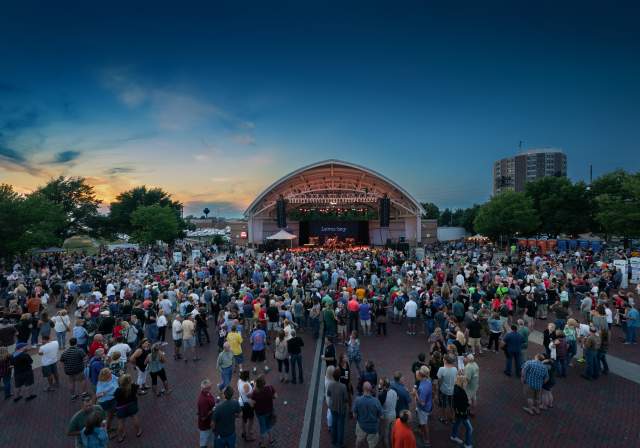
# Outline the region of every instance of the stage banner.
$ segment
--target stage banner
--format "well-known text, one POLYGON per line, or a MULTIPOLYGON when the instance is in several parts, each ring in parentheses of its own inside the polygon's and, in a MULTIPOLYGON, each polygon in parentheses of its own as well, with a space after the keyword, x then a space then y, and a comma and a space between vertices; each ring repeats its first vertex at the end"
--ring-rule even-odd
POLYGON ((358 221, 329 221, 325 222, 319 221, 311 221, 309 224, 309 232, 310 236, 317 236, 328 237, 337 236, 341 238, 357 238, 358 234, 358 221))
POLYGON ((181 263, 182 261, 182 252, 176 251, 177 252, 173 252, 173 259, 174 263, 181 263))

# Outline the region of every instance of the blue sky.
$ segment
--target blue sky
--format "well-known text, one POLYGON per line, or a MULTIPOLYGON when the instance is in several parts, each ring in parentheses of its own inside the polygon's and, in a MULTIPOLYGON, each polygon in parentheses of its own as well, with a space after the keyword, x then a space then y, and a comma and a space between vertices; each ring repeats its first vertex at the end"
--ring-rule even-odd
POLYGON ((491 161, 515 153, 521 139, 525 148, 556 147, 567 152, 570 178, 586 179, 592 163, 595 175, 620 167, 632 170, 640 169, 640 82, 640 4, 636 2, 457 2, 454 7, 448 2, 160 2, 60 3, 29 1, 3 5, 0 27, 0 181, 14 184, 19 191, 27 191, 59 174, 86 176, 107 203, 119 192, 138 184, 161 186, 186 203, 188 212, 198 213, 205 206, 227 216, 237 215, 269 183, 297 167, 331 157, 366 165, 396 180, 419 199, 457 208, 486 200, 491 193, 491 161))

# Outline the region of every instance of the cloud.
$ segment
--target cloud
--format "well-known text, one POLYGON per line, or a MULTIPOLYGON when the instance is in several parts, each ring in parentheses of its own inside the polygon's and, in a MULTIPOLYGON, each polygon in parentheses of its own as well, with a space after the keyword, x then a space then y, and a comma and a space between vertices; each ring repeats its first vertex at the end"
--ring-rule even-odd
POLYGON ((121 174, 128 174, 133 173, 136 171, 134 168, 128 167, 115 167, 105 170, 105 174, 109 176, 113 176, 121 174))
POLYGON ((238 135, 234 135, 231 140, 235 143, 242 145, 253 145, 257 144, 255 138, 251 135, 245 134, 242 134, 238 135))
POLYGON ((40 116, 36 110, 32 109, 31 110, 23 111, 17 114, 12 117, 7 119, 0 125, 0 129, 7 131, 19 131, 26 128, 31 128, 38 124, 40 116))
POLYGON ((66 150, 68 151, 64 151, 56 153, 52 162, 50 163, 57 164, 67 164, 74 161, 81 156, 81 151, 70 150, 66 150))
POLYGON ((160 129, 171 131, 181 131, 191 129, 214 120, 220 125, 233 129, 255 129, 255 123, 241 119, 226 111, 209 101, 203 99, 198 95, 187 92, 182 89, 170 86, 159 87, 140 82, 130 68, 110 68, 103 73, 103 85, 109 90, 114 93, 120 102, 133 110, 145 106, 149 108, 149 113, 160 129))
POLYGON ((0 141, 0 167, 1 167, 9 171, 20 171, 35 175, 45 174, 43 170, 33 165, 27 157, 22 153, 7 146, 0 141))

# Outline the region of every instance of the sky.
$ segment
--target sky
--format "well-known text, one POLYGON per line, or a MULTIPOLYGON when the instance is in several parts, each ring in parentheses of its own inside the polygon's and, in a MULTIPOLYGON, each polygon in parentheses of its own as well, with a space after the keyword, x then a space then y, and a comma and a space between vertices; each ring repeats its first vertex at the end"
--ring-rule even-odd
POLYGON ((525 148, 558 147, 567 154, 569 178, 588 181, 590 163, 596 176, 617 168, 640 170, 640 2, 501 1, 497 2, 324 1, 90 2, 25 2, 4 2, 0 16, 0 180, 25 193, 59 175, 86 177, 106 206, 118 193, 138 185, 159 186, 185 204, 185 213, 199 215, 205 206, 216 216, 239 217, 250 202, 273 181, 302 166, 332 157, 367 166, 395 180, 418 199, 446 207, 465 207, 488 199, 492 189, 492 161, 517 153, 520 140, 525 148))

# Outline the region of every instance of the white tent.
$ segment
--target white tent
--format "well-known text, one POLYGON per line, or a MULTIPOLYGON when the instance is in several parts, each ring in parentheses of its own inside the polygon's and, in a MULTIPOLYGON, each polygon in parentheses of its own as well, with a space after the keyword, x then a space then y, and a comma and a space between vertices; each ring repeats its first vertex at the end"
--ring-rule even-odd
POLYGON ((287 230, 281 229, 280 231, 275 234, 268 237, 266 238, 269 240, 292 240, 297 238, 297 236, 286 231, 287 230))

